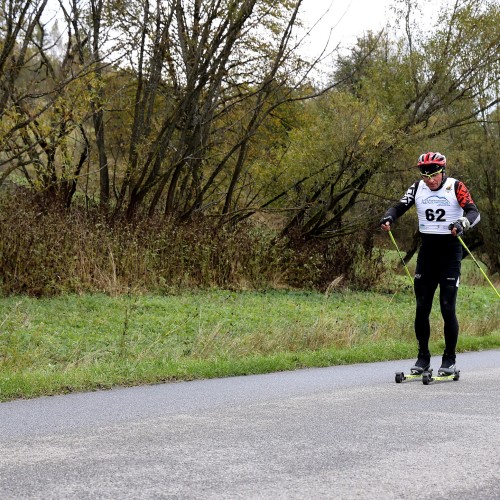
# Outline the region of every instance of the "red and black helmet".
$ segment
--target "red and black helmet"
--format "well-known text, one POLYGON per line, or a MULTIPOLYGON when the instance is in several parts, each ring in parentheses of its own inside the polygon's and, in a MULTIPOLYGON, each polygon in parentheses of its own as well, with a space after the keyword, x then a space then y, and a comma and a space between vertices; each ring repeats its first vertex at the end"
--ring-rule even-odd
POLYGON ((418 159, 417 165, 420 169, 422 173, 431 174, 437 172, 446 168, 446 157, 438 152, 428 152, 421 155, 418 159))

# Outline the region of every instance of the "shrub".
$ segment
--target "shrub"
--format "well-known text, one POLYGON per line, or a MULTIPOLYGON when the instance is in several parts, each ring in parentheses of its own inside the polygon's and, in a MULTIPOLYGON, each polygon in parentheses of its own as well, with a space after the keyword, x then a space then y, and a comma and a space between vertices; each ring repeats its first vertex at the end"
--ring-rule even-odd
POLYGON ((180 224, 177 220, 158 217, 138 219, 133 221, 117 218, 110 221, 95 212, 73 208, 69 211, 58 208, 50 209, 24 196, 12 197, 4 195, 0 200, 0 243, 1 291, 5 294, 24 294, 36 296, 49 296, 64 293, 96 293, 120 294, 130 292, 173 293, 179 290, 200 288, 259 289, 288 287, 326 289, 331 282, 342 277, 342 284, 358 288, 366 288, 377 279, 381 269, 376 265, 377 258, 365 252, 353 236, 337 240, 308 242, 300 245, 292 244, 290 240, 277 240, 275 231, 260 223, 245 221, 234 227, 221 225, 216 218, 203 217, 180 224))

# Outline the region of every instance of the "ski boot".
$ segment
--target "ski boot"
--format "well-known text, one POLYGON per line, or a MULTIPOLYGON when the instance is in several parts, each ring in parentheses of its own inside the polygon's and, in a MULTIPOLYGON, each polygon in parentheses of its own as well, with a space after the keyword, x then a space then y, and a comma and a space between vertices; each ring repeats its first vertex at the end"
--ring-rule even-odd
POLYGON ((450 354, 446 352, 443 354, 441 367, 439 368, 437 376, 433 378, 432 374, 424 374, 422 380, 424 385, 427 385, 432 382, 437 381, 445 381, 449 380, 458 381, 460 377, 460 371, 456 369, 455 360, 455 354, 450 354))
POLYGON ((424 375, 428 374, 432 375, 432 370, 430 367, 430 357, 431 357, 429 352, 419 352, 418 358, 415 364, 410 369, 410 374, 406 375, 402 372, 396 372, 395 379, 396 383, 400 383, 406 380, 410 380, 421 379, 424 375))
POLYGON ((442 358, 442 363, 438 371, 438 375, 451 375, 455 373, 456 371, 456 367, 455 362, 456 358, 455 354, 449 354, 445 352, 442 358))
POLYGON ((430 353, 423 353, 419 352, 418 357, 416 363, 412 366, 410 370, 411 374, 420 375, 430 370, 430 353))

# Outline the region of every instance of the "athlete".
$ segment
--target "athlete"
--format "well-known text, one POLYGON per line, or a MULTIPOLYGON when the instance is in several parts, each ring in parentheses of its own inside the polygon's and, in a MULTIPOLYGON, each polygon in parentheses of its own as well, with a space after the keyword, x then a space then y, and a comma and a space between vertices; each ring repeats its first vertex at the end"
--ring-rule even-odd
POLYGON ((446 157, 438 152, 427 152, 418 157, 418 164, 422 179, 414 183, 400 200, 388 209, 380 222, 381 228, 386 231, 390 230, 393 223, 415 204, 417 211, 421 244, 417 259, 414 281, 414 289, 416 300, 415 333, 418 344, 418 358, 411 371, 415 373, 422 373, 429 369, 431 356, 429 349, 430 327, 429 317, 432 308, 433 298, 438 285, 440 289, 439 297, 441 313, 444 321, 444 333, 445 347, 439 372, 448 376, 455 372, 456 355, 455 351, 459 332, 459 326, 456 314, 456 301, 463 254, 461 244, 458 238, 480 221, 480 214, 466 186, 460 181, 446 175, 446 157))

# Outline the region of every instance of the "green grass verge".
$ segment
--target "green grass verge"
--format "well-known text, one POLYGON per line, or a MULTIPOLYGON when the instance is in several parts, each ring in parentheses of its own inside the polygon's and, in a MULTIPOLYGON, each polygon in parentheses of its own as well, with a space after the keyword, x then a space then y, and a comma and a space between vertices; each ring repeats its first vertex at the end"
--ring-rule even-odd
MULTIPOLYGON (((340 291, 327 294, 288 291, 250 292, 209 291, 171 296, 122 296, 113 298, 105 295, 66 296, 48 299, 13 297, 0 299, 0 401, 124 386, 262 373, 302 368, 409 358, 416 356, 413 329, 414 298, 404 278, 394 293, 340 291)), ((458 311, 461 328, 458 351, 476 350, 500 347, 500 323, 499 304, 490 288, 482 286, 462 286, 460 293, 458 311)), ((431 319, 433 334, 431 338, 432 352, 438 354, 443 350, 442 327, 438 304, 435 304, 431 319)))

